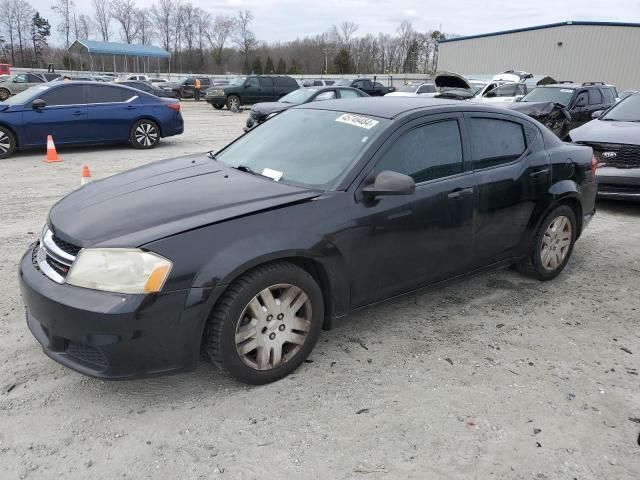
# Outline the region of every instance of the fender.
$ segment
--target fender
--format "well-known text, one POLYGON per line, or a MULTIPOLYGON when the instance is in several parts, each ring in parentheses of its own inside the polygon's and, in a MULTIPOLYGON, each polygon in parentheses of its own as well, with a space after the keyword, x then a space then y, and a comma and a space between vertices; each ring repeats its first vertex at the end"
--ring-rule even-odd
POLYGON ((566 179, 568 180, 562 180, 555 183, 549 188, 549 193, 554 196, 557 200, 564 197, 569 196, 573 196, 579 199, 579 189, 575 181, 566 179))

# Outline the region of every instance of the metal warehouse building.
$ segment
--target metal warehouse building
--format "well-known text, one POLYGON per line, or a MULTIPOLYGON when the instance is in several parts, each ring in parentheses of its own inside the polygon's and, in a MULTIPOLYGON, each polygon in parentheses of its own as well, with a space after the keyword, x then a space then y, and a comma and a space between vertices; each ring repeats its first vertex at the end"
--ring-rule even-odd
POLYGON ((640 24, 578 21, 566 22, 443 40, 439 48, 438 69, 469 75, 476 74, 491 75, 510 69, 529 71, 534 74, 548 75, 559 81, 568 80, 577 82, 600 81, 616 85, 618 90, 631 89, 640 89, 640 24))

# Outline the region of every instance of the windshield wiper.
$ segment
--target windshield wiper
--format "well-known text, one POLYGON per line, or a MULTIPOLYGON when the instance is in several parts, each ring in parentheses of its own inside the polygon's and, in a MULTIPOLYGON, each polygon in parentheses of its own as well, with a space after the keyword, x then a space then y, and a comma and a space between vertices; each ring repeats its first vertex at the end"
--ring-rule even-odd
POLYGON ((256 171, 245 165, 238 165, 234 167, 231 168, 234 168, 240 171, 254 175, 259 176, 273 180, 271 177, 262 174, 256 171))

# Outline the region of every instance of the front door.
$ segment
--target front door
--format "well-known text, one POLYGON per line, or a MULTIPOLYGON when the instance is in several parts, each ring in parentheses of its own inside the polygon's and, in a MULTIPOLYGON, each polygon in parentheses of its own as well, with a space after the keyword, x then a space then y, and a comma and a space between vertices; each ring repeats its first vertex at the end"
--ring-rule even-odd
POLYGON ((87 115, 87 109, 84 85, 67 83, 47 90, 38 98, 46 102, 46 107, 36 109, 29 105, 25 105, 23 113, 23 122, 29 127, 24 129, 26 142, 30 146, 46 145, 48 135, 52 135, 55 144, 65 144, 82 143, 88 140, 87 115))
POLYGON ((463 273, 468 270, 473 248, 473 226, 475 203, 474 176, 463 160, 469 155, 463 143, 461 115, 425 117, 421 120, 413 121, 392 137, 376 156, 375 163, 365 183, 370 182, 380 171, 389 170, 409 175, 417 182, 415 192, 411 195, 381 196, 372 200, 356 197, 353 207, 353 217, 356 225, 352 238, 352 307, 358 307, 463 273))
POLYGON ((536 126, 525 120, 518 120, 511 116, 503 116, 498 114, 466 113, 465 118, 471 146, 471 152, 476 180, 477 195, 474 261, 476 267, 486 266, 512 257, 522 245, 535 210, 545 208, 541 201, 547 196, 551 181, 551 174, 549 158, 540 132, 536 126))
POLYGON ((572 107, 570 108, 571 122, 571 128, 573 129, 578 127, 582 125, 587 122, 592 120, 588 103, 588 95, 587 91, 581 91, 576 97, 572 107))

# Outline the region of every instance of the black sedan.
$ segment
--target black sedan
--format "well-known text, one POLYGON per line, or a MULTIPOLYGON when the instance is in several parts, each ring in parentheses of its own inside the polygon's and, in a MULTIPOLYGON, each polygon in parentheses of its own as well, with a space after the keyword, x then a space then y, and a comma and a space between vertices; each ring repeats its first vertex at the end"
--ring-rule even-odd
POLYGON ((629 200, 640 200, 640 92, 627 97, 606 111, 594 113, 594 120, 570 132, 570 138, 575 142, 591 146, 598 163, 597 177, 598 181, 598 196, 603 198, 629 200))
POLYGON ((149 82, 141 81, 128 80, 126 81, 118 82, 118 84, 125 85, 145 92, 154 95, 158 97, 171 98, 176 98, 176 94, 170 89, 162 88, 149 82))
POLYGON ((244 128, 245 132, 251 129, 275 115, 294 106, 311 102, 336 99, 357 98, 370 97, 367 93, 355 88, 345 87, 328 86, 326 87, 317 87, 301 88, 290 93, 282 97, 276 102, 265 102, 254 104, 250 111, 249 117, 244 128))
POLYGON ((274 381, 294 371, 311 352, 322 330, 333 327, 354 310, 485 269, 517 263, 522 272, 540 280, 551 280, 564 270, 576 241, 594 214, 596 187, 591 148, 563 143, 542 125, 517 112, 464 102, 396 97, 313 102, 290 109, 217 152, 156 162, 88 184, 53 205, 39 239, 29 247, 18 266, 28 327, 51 359, 86 374, 113 380, 194 369, 202 351, 224 371, 245 382, 259 384, 274 381))

